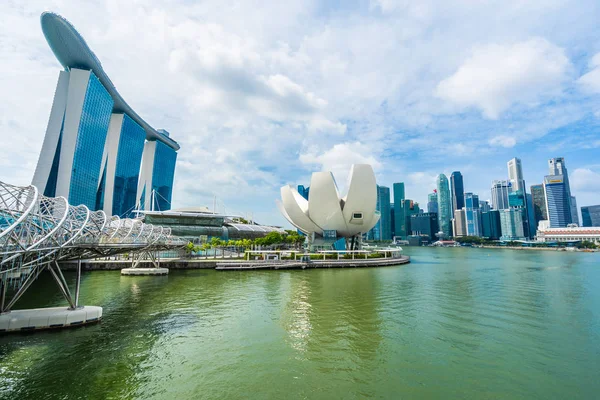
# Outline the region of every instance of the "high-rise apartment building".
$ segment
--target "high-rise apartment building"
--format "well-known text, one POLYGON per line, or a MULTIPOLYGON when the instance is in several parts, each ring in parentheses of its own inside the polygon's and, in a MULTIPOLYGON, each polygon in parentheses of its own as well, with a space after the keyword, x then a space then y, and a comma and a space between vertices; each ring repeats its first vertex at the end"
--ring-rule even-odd
POLYGON ((579 225, 579 221, 577 204, 575 195, 570 197, 571 217, 572 223, 579 225))
POLYGON ((447 178, 444 174, 440 174, 437 178, 438 207, 438 218, 440 231, 448 238, 452 236, 452 228, 451 224, 452 214, 452 207, 450 195, 450 191, 447 178))
POLYGON ((394 210, 394 236, 400 237, 404 239, 407 235, 406 226, 403 207, 402 203, 405 198, 405 188, 403 182, 393 183, 393 196, 394 202, 393 206, 394 210))
POLYGON ((103 69, 98 59, 81 36, 69 22, 57 14, 46 12, 41 17, 42 30, 52 50, 65 70, 60 72, 46 133, 32 182, 45 196, 63 196, 73 205, 85 205, 92 210, 104 210, 107 215, 129 216, 136 207, 151 209, 150 198, 154 198, 162 210, 168 210, 170 206, 176 157, 179 146, 165 131, 156 130, 136 114, 120 95, 103 69), (139 203, 142 197, 146 197, 147 201, 139 203))
POLYGON ((600 227, 600 205, 594 205, 592 206, 585 206, 581 207, 582 219, 582 227, 600 227))
POLYGON ((464 212, 465 217, 466 235, 469 236, 481 236, 481 223, 480 218, 479 199, 478 195, 469 192, 464 194, 465 200, 464 198, 465 203, 464 212))
POLYGON ((493 209, 500 210, 509 208, 508 199, 508 194, 511 192, 512 184, 510 181, 504 180, 493 180, 491 188, 491 200, 493 209))
POLYGON ((454 171, 451 175, 450 180, 451 186, 452 208, 452 212, 458 209, 462 209, 465 205, 464 200, 464 188, 463 177, 460 171, 454 171))
POLYGON ((428 196, 427 211, 429 213, 438 213, 438 198, 437 191, 438 190, 434 189, 434 192, 429 194, 428 196))

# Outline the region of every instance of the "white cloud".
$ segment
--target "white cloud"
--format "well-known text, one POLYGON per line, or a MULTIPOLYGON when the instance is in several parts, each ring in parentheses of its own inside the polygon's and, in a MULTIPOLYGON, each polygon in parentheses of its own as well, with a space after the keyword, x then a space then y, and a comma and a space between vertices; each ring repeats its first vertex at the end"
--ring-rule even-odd
POLYGON ((305 153, 301 154, 299 158, 301 163, 309 167, 318 166, 324 171, 331 171, 334 175, 338 183, 345 182, 351 167, 354 164, 370 164, 376 172, 382 165, 373 154, 371 149, 365 144, 357 142, 345 143, 337 144, 322 153, 318 153, 316 149, 312 149, 305 153))
POLYGON ((511 148, 515 146, 517 142, 515 138, 510 136, 506 136, 500 135, 501 136, 496 136, 494 137, 489 140, 489 144, 492 146, 498 147, 511 148))
POLYGON ((597 53, 591 60, 589 64, 590 71, 579 78, 578 82, 585 91, 593 93, 600 93, 600 53, 597 53))
POLYGON ((559 94, 568 76, 571 65, 563 50, 542 38, 533 38, 526 41, 508 45, 502 44, 492 44, 474 47, 471 57, 467 58, 454 74, 439 83, 436 90, 436 96, 462 107, 474 107, 480 109, 487 118, 497 119, 501 113, 516 103, 527 104, 536 103, 546 97, 559 94))
POLYGON ((570 184, 572 188, 578 191, 587 192, 595 192, 596 196, 600 190, 600 173, 599 173, 588 168, 577 168, 570 174, 569 178, 570 184))

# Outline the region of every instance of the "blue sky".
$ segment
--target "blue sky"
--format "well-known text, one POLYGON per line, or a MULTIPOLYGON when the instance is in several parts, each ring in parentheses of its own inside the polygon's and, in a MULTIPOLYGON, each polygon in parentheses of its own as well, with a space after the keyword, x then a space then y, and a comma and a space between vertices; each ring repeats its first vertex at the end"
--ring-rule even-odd
POLYGON ((391 186, 393 182, 405 181, 407 196, 426 205, 426 196, 434 187, 436 174, 462 170, 466 189, 488 199, 491 180, 507 178, 506 161, 516 156, 522 159, 527 186, 542 181, 550 157, 565 156, 572 187, 580 205, 600 204, 600 26, 600 4, 596 1, 484 1, 464 0, 295 2, 206 0, 201 2, 115 1, 78 2, 52 1, 0 2, 0 85, 5 101, 0 103, 0 136, 12 149, 0 159, 0 180, 29 185, 39 154, 60 67, 46 43, 39 26, 39 15, 46 10, 56 11, 71 21, 84 37, 125 99, 154 127, 167 129, 180 144, 173 207, 210 205, 217 195, 220 211, 253 215, 259 223, 286 224, 273 204, 283 184, 309 184, 311 171, 332 170, 342 187, 351 163, 364 162, 374 165, 379 184, 391 186))

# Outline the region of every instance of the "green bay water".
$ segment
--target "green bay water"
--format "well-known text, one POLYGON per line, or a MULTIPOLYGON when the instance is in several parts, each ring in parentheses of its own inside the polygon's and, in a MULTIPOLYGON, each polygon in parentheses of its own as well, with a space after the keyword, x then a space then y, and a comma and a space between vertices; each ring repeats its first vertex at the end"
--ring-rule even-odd
MULTIPOLYGON (((484 399, 588 399, 600 397, 600 253, 581 253, 452 248, 406 248, 413 263, 395 267, 285 271, 218 272, 213 270, 172 271, 168 277, 121 277, 118 271, 83 273, 81 297, 84 304, 104 306, 104 319, 100 324, 68 330, 0 336, 0 399, 345 399, 455 398, 484 399)), ((38 280, 16 308, 64 305, 60 295, 47 275, 38 280)))

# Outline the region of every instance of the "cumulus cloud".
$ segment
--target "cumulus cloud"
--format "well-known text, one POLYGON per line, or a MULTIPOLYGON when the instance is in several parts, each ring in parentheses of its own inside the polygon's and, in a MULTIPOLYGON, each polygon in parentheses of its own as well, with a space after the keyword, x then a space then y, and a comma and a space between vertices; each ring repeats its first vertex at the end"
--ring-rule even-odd
POLYGON ((474 47, 471 57, 467 58, 454 74, 440 82, 435 90, 437 96, 461 107, 474 107, 480 109, 487 118, 497 119, 501 113, 516 103, 528 104, 540 101, 546 97, 559 94, 567 78, 571 65, 563 49, 542 38, 531 38, 531 39, 513 44, 492 44, 474 47))
POLYGON ((366 145, 360 142, 353 142, 351 143, 343 143, 337 144, 325 151, 320 153, 314 149, 310 149, 308 152, 301 154, 299 158, 301 163, 311 167, 317 166, 324 171, 332 171, 338 182, 345 182, 349 172, 350 168, 353 164, 370 164, 376 172, 382 165, 373 154, 372 150, 366 145))
POLYGON ((494 137, 489 140, 489 144, 492 146, 498 147, 511 148, 515 146, 517 142, 515 138, 510 136, 506 136, 500 135, 501 136, 496 136, 494 137))
POLYGON ((585 192, 600 192, 600 173, 588 168, 577 168, 569 175, 570 184, 575 190, 585 192))
MULTIPOLYGON (((567 0, 550 0, 542 2, 505 1, 372 0, 370 7, 354 2, 333 3, 229 0, 166 3, 153 0, 138 2, 96 0, 74 5, 63 0, 33 0, 26 2, 0 2, 0 87, 11 99, 0 103, 0 134, 14 139, 13 150, 0 159, 0 179, 18 184, 30 183, 46 126, 60 66, 45 41, 39 26, 39 13, 46 8, 66 16, 82 34, 127 102, 154 127, 167 129, 181 145, 175 177, 173 207, 211 204, 215 194, 233 209, 251 208, 271 218, 262 222, 283 223, 271 207, 281 184, 307 179, 314 169, 330 169, 344 177, 353 162, 370 162, 376 167, 378 182, 385 185, 400 181, 410 182, 406 195, 423 203, 432 188, 413 183, 407 172, 421 169, 433 175, 468 158, 476 165, 503 165, 511 137, 535 146, 535 141, 554 130, 578 122, 598 109, 596 96, 583 96, 564 82, 572 67, 564 55, 598 51, 588 39, 597 31, 598 14, 592 6, 595 0, 583 0, 576 6, 567 0), (483 111, 472 113, 462 112, 470 108, 483 111)), ((598 64, 582 65, 575 56, 576 69, 588 72, 579 81, 587 89, 598 64)), ((469 172, 471 180, 484 182, 473 187, 488 188, 490 176, 469 172)))
POLYGON ((598 53, 590 60, 589 67, 590 71, 585 74, 578 79, 578 82, 583 89, 588 92, 593 93, 600 93, 600 53, 598 53))

